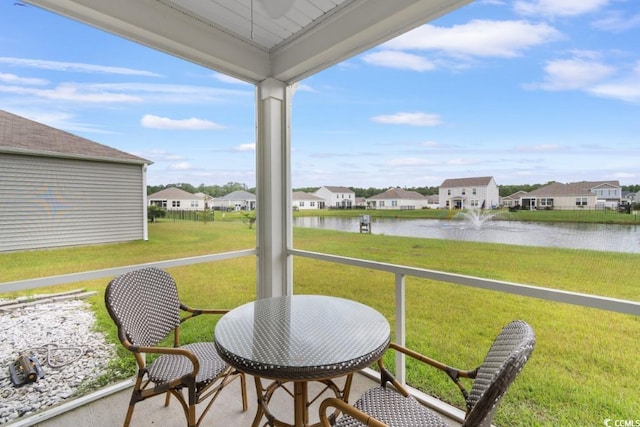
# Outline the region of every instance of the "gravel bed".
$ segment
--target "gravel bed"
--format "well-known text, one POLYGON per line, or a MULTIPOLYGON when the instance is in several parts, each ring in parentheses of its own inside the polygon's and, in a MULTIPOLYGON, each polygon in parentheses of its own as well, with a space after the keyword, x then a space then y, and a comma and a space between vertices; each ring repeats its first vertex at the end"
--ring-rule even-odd
POLYGON ((95 317, 87 302, 79 300, 43 303, 7 311, 0 310, 0 425, 27 416, 58 404, 76 395, 79 386, 83 383, 97 378, 115 354, 114 346, 106 341, 104 335, 94 330, 95 317), (16 387, 10 380, 9 366, 22 354, 31 355, 38 360, 45 376, 35 382, 16 387))

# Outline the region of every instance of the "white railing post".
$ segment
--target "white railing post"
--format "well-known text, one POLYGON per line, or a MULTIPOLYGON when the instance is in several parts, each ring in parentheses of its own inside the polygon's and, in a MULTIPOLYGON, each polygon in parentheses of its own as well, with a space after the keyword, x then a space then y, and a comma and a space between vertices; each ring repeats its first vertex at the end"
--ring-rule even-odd
MULTIPOLYGON (((397 273, 395 276, 395 341, 398 345, 406 346, 406 312, 405 289, 405 275, 397 273)), ((396 351, 395 358, 395 374, 396 378, 401 384, 405 384, 406 380, 406 358, 404 354, 396 351)))

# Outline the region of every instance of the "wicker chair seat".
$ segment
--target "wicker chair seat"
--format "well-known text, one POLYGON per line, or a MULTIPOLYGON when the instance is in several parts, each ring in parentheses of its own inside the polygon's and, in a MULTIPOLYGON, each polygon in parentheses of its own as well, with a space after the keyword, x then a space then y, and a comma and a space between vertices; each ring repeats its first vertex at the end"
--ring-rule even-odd
MULTIPOLYGON (((407 398, 391 388, 379 387, 371 388, 361 396, 354 405, 354 407, 383 422, 390 427, 447 427, 447 424, 437 415, 411 397, 407 398)), ((335 423, 335 427, 361 427, 363 424, 346 414, 335 423)))
MULTIPOLYGON (((188 350, 198 358, 200 367, 196 379, 197 385, 207 384, 218 377, 228 366, 225 362, 221 360, 213 344, 208 342, 199 342, 181 346, 180 348, 188 350)), ((193 371, 193 364, 186 356, 166 354, 159 357, 148 366, 148 372, 149 378, 153 383, 161 384, 189 374, 193 371)))

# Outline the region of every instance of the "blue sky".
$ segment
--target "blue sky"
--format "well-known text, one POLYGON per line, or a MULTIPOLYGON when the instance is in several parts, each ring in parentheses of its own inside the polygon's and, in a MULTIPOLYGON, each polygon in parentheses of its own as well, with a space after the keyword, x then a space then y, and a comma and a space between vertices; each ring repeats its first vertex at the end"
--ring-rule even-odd
MULTIPOLYGON (((623 185, 640 184, 640 3, 636 0, 489 0, 474 3, 302 81, 293 99, 292 140, 292 187, 335 185, 376 188, 438 186, 444 179, 493 175, 498 185, 607 180, 617 180, 623 185)), ((240 182, 255 187, 254 87, 247 84, 34 7, 0 2, 0 108, 154 161, 148 172, 148 184, 182 183, 213 185, 240 182)))

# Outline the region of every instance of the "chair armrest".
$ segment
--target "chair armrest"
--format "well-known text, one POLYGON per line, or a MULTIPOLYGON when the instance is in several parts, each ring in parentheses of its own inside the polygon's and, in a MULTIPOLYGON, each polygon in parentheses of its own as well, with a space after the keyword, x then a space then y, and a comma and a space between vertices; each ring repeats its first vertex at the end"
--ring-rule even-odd
MULTIPOLYGON (((450 379, 454 382, 459 389, 465 401, 468 402, 468 393, 463 384, 461 383, 460 378, 465 378, 476 379, 478 368, 471 370, 463 370, 449 366, 441 362, 398 344, 391 342, 389 348, 402 353, 414 359, 436 368, 446 373, 450 379)), ((382 374, 381 375, 382 383, 391 382, 397 390, 406 396, 407 393, 402 386, 386 369, 382 363, 382 358, 379 363, 382 374)))
POLYGON ((330 397, 322 401, 319 410, 320 420, 322 427, 331 427, 331 424, 333 416, 327 416, 327 410, 330 408, 334 408, 341 412, 350 416, 367 426, 372 427, 388 427, 387 425, 347 403, 334 397, 330 397))
POLYGON ((477 374, 477 368, 470 370, 463 370, 449 366, 441 362, 398 344, 391 342, 389 348, 405 354, 415 359, 445 372, 451 377, 455 376, 456 378, 460 377, 474 379, 477 374))
POLYGON ((132 345, 128 340, 122 342, 125 348, 126 348, 134 353, 150 353, 157 354, 178 355, 186 357, 189 359, 193 366, 192 376, 195 378, 199 370, 199 361, 197 357, 190 351, 185 349, 174 347, 157 347, 138 346, 132 345))
POLYGON ((194 308, 186 305, 180 302, 180 309, 183 311, 190 313, 190 314, 186 316, 181 319, 181 323, 191 318, 204 314, 222 315, 227 313, 231 310, 227 309, 214 309, 206 308, 208 309, 194 308))

